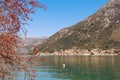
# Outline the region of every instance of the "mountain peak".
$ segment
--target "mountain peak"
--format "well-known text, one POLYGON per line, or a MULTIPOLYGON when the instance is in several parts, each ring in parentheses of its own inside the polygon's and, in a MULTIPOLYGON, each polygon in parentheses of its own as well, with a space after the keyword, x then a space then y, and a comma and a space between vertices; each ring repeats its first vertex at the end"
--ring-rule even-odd
POLYGON ((120 0, 109 0, 112 2, 120 2, 120 0))
POLYGON ((78 23, 73 26, 63 29, 59 31, 48 39, 45 43, 40 46, 40 50, 43 51, 51 52, 58 51, 62 49, 63 50, 69 49, 73 49, 74 47, 80 49, 89 49, 98 48, 105 49, 109 49, 113 48, 118 49, 120 48, 120 0, 109 0, 107 3, 94 14, 90 16, 83 21, 78 23))
POLYGON ((120 5, 120 0, 109 0, 103 7, 117 7, 118 6, 119 3, 120 5), (116 6, 116 5, 117 5, 117 6, 116 6))

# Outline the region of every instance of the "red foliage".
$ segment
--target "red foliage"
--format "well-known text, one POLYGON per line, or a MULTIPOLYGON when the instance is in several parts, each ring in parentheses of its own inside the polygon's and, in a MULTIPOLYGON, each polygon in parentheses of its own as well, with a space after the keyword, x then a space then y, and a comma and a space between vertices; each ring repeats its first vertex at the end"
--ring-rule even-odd
POLYGON ((21 27, 24 23, 24 21, 29 20, 30 20, 29 15, 29 14, 34 12, 33 8, 34 9, 36 7, 42 8, 46 9, 46 7, 42 4, 39 2, 35 0, 0 0, 0 31, 9 31, 14 33, 19 31, 21 27))
MULTIPOLYGON (((17 34, 21 28, 25 23, 25 21, 30 20, 29 15, 29 14, 34 12, 34 8, 37 7, 42 8, 46 10, 46 7, 42 4, 39 2, 35 0, 0 0, 0 60, 1 58, 0 67, 0 79, 1 79, 1 75, 3 75, 3 78, 2 79, 5 80, 5 77, 4 76, 8 74, 8 72, 9 74, 11 70, 15 70, 20 68, 24 70, 25 71, 29 70, 25 68, 27 68, 25 64, 24 65, 25 61, 26 60, 24 60, 20 57, 19 56, 17 50, 16 52, 16 47, 17 49, 19 41, 18 37, 19 37, 17 34), (6 65, 8 67, 3 67, 6 65), (6 71, 7 69, 7 73, 6 71), (10 68, 10 71, 9 70, 10 68)), ((11 80, 12 80, 14 79, 10 77, 11 80)), ((9 76, 11 76, 10 74, 9 76)))
POLYGON ((33 49, 33 54, 36 55, 39 51, 39 46, 35 46, 33 49))

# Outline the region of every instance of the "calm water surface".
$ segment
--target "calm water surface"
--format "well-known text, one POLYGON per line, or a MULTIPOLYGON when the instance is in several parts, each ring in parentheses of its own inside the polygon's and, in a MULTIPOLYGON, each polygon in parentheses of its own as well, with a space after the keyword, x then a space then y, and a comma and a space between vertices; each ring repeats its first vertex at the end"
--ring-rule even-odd
MULTIPOLYGON (((47 56, 45 57, 41 57, 45 60, 44 61, 39 63, 39 66, 38 66, 33 67, 37 70, 36 75, 36 80, 120 80, 120 56, 98 56, 100 57, 94 56, 47 56)), ((23 78, 21 77, 17 80, 23 80, 23 78)))

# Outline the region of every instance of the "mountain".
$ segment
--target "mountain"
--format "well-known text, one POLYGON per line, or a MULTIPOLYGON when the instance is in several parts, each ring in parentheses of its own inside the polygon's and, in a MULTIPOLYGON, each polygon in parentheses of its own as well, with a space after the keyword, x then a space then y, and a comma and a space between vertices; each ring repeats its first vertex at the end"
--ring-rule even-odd
POLYGON ((18 49, 17 48, 18 52, 22 53, 25 52, 26 52, 26 53, 31 50, 31 49, 39 44, 41 44, 46 41, 48 37, 46 37, 34 38, 30 37, 32 38, 25 37, 27 38, 19 38, 21 43, 18 49))
POLYGON ((24 45, 24 46, 35 45, 41 44, 42 42, 46 41, 47 37, 33 38, 35 37, 31 38, 33 37, 29 38, 22 38, 22 40, 21 40, 24 45))
POLYGON ((95 13, 84 20, 74 25, 67 28, 65 28, 59 31, 49 38, 47 41, 40 45, 40 46, 39 50, 43 52, 51 52, 63 50, 70 49, 92 49, 96 48, 105 49, 109 49, 113 48, 116 49, 120 49, 120 0, 109 0, 108 2, 95 13))

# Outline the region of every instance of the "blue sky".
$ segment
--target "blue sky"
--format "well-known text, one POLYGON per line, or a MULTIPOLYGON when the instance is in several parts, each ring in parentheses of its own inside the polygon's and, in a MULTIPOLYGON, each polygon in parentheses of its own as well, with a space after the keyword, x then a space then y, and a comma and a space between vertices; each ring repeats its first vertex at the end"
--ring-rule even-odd
POLYGON ((37 0, 39 1, 43 3, 43 4, 47 6, 47 11, 46 11, 42 9, 34 9, 36 10, 35 14, 30 15, 33 19, 33 21, 30 21, 28 22, 29 26, 25 26, 25 27, 27 30, 28 31, 27 36, 29 37, 33 37, 50 36, 52 35, 61 29, 63 29, 63 28, 71 26, 77 23, 96 12, 99 8, 105 4, 108 0, 37 0))

